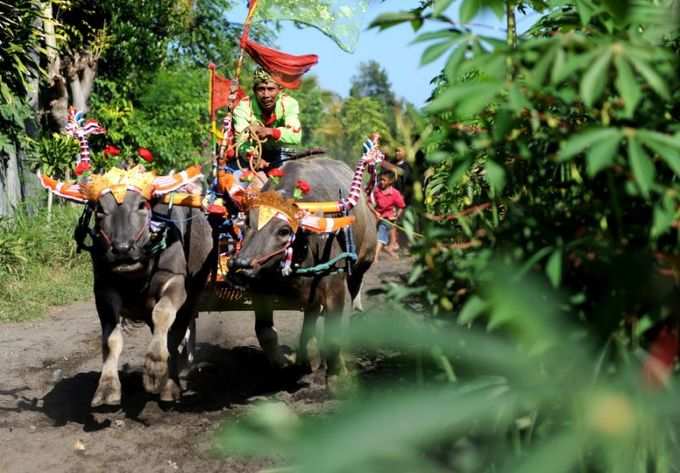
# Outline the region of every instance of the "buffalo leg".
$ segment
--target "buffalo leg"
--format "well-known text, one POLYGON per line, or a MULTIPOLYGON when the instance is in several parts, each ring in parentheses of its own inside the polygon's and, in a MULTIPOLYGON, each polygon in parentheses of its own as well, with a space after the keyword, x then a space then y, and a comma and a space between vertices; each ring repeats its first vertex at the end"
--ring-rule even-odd
POLYGON ((170 402, 179 400, 181 393, 179 375, 181 369, 179 348, 189 326, 195 315, 185 309, 178 313, 177 318, 172 326, 168 335, 168 347, 170 355, 168 361, 168 377, 166 382, 160 393, 160 400, 170 402))
POLYGON ((299 345, 295 364, 305 372, 310 373, 312 369, 311 363, 309 357, 309 343, 316 335, 316 323, 319 315, 319 311, 318 307, 313 309, 305 309, 302 328, 300 336, 299 345))
POLYGON ((362 302, 361 294, 363 282, 363 274, 352 274, 348 279, 347 283, 350 296, 352 303, 352 311, 357 312, 363 312, 364 310, 362 302))
POLYGON ((255 330, 258 341, 269 361, 275 368, 283 368, 289 365, 289 362, 283 354, 279 345, 277 332, 273 325, 273 309, 269 301, 256 301, 254 305, 255 313, 255 330))
POLYGON ((340 332, 341 332, 345 298, 344 284, 338 284, 330 290, 326 292, 325 303, 325 321, 324 350, 327 366, 327 384, 329 389, 333 392, 341 377, 346 377, 347 371, 343 357, 340 348, 340 332))
POLYGON ((184 278, 180 276, 172 276, 165 284, 161 291, 162 295, 152 310, 153 334, 145 359, 144 386, 147 391, 153 393, 159 393, 165 386, 168 380, 168 360, 170 356, 168 345, 168 334, 170 329, 175 321, 178 309, 182 306, 186 299, 186 293, 184 285, 184 278))
MULTIPOLYGON (((102 347, 103 365, 97 389, 91 402, 91 407, 96 407, 102 405, 119 405, 121 400, 121 385, 118 373, 118 365, 123 346, 123 338, 118 311, 115 304, 111 305, 98 303, 97 307, 102 328, 102 347)), ((115 302, 119 299, 111 294, 111 302, 115 302)))

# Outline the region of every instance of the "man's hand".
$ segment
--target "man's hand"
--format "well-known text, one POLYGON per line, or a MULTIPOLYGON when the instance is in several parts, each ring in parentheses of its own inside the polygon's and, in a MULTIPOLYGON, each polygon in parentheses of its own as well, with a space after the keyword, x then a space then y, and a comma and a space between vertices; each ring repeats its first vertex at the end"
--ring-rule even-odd
POLYGON ((272 135, 272 129, 270 128, 255 125, 251 127, 252 130, 260 140, 265 140, 271 137, 272 135))

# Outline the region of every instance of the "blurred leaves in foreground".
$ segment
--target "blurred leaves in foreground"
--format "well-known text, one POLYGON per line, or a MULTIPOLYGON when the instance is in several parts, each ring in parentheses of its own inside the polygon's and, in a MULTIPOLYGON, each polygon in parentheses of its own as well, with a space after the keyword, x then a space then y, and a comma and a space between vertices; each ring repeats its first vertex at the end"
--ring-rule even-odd
POLYGON ((565 324, 558 298, 544 290, 538 282, 510 277, 518 272, 496 267, 485 289, 488 319, 496 321, 494 330, 482 332, 464 325, 419 317, 397 307, 353 321, 345 340, 349 349, 370 353, 389 347, 413 359, 414 372, 400 374, 413 380, 385 384, 379 389, 366 389, 353 399, 342 402, 334 412, 318 416, 300 417, 283 403, 263 403, 242 421, 227 425, 217 439, 222 453, 283 458, 292 471, 309 472, 536 472, 675 472, 679 462, 675 425, 680 419, 680 409, 673 385, 658 389, 644 380, 642 366, 647 354, 639 350, 623 363, 615 361, 607 347, 598 353, 582 328, 565 324), (434 367, 434 376, 417 375, 424 365, 434 367))

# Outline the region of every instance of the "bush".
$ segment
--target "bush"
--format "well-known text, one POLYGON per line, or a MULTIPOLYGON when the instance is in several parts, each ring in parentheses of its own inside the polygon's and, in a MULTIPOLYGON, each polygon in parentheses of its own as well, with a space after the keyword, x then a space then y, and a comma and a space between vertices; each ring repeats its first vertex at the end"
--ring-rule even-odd
POLYGON ((150 166, 161 172, 182 168, 194 163, 202 162, 209 143, 208 105, 208 70, 179 68, 159 71, 151 78, 149 83, 142 86, 135 97, 123 87, 109 81, 99 81, 92 99, 92 117, 97 119, 108 129, 105 137, 93 137, 92 142, 96 150, 95 161, 97 167, 109 167, 128 160, 144 163, 137 154, 138 147, 147 148, 154 154, 154 161, 150 166), (122 154, 116 159, 104 158, 100 151, 107 142, 122 148, 122 154))
POLYGON ((50 221, 45 209, 31 215, 23 209, 19 209, 14 217, 0 220, 0 321, 25 320, 43 315, 48 307, 70 303, 82 299, 91 294, 91 268, 88 254, 76 254, 72 231, 83 208, 67 204, 54 206, 50 221))

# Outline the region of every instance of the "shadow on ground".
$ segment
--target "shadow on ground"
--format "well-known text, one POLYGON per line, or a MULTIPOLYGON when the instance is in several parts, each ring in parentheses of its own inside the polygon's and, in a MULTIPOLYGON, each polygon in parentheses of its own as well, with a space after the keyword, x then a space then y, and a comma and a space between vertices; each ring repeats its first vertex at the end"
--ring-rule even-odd
POLYGON ((90 404, 98 383, 99 372, 91 371, 64 378, 56 383, 42 399, 19 398, 14 411, 27 411, 42 412, 57 428, 71 422, 82 424, 85 431, 89 432, 104 429, 111 425, 111 419, 97 420, 96 413, 120 412, 128 419, 147 425, 148 421, 141 415, 148 403, 156 403, 162 411, 187 412, 196 413, 217 411, 239 404, 248 403, 253 397, 264 396, 283 391, 293 393, 309 385, 301 379, 305 373, 294 367, 276 370, 272 367, 261 350, 253 347, 241 347, 226 349, 210 345, 199 345, 196 363, 181 377, 186 387, 180 403, 160 403, 157 396, 146 393, 143 387, 142 370, 131 370, 125 366, 120 375, 123 390, 121 406, 91 409, 90 404))

